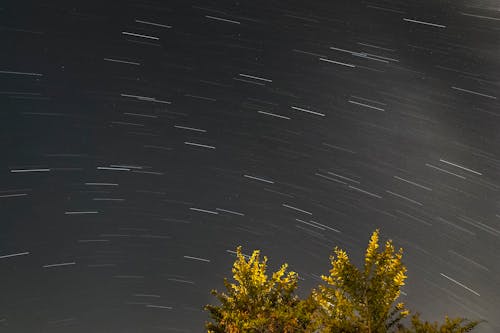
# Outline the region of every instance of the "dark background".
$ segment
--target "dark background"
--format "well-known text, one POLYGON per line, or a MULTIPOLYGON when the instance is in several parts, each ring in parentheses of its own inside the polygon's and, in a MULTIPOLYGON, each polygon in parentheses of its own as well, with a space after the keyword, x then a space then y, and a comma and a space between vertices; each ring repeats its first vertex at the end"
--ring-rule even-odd
POLYGON ((372 230, 380 227, 383 240, 389 238, 404 249, 409 278, 401 299, 429 320, 442 319, 445 314, 487 319, 476 332, 499 332, 500 292, 500 117, 498 95, 500 13, 497 1, 220 1, 70 1, 4 2, 0 7, 0 293, 0 332, 201 332, 207 316, 201 306, 214 301, 208 291, 222 287, 222 276, 229 276, 236 246, 242 245, 246 254, 257 248, 269 257, 272 270, 285 261, 301 275, 301 294, 307 293, 329 269, 328 257, 335 245, 346 249, 358 265, 372 230))

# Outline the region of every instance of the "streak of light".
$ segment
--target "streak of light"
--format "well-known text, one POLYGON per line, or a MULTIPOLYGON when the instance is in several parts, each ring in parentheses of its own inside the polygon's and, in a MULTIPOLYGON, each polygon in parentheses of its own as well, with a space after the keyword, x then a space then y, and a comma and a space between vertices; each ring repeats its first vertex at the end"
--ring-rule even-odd
POLYGON ((210 260, 209 259, 199 258, 200 257, 186 256, 187 255, 183 256, 184 258, 194 260, 205 262, 210 262, 210 260))
POLYGON ((28 255, 31 253, 29 252, 22 252, 13 254, 5 255, 0 256, 0 259, 2 259, 14 257, 26 255, 28 255))
POLYGON ((480 296, 481 295, 477 292, 468 287, 454 279, 442 273, 439 274, 444 277, 458 285, 469 291, 478 296, 480 296))

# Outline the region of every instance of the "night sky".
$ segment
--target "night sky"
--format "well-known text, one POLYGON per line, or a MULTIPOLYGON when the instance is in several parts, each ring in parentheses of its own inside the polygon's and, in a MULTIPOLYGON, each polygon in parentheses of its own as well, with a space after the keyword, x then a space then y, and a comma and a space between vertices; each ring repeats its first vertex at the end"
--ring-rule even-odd
POLYGON ((445 1, 368 0, 136 1, 39 1, 8 1, 0 6, 0 293, 0 332, 109 333, 202 332, 207 315, 201 307, 214 301, 209 289, 222 289, 222 277, 229 276, 235 248, 241 244, 246 254, 257 248, 270 258, 270 270, 287 261, 301 277, 299 294, 304 295, 328 272, 331 250, 340 245, 359 265, 371 232, 380 227, 383 240, 389 238, 405 249, 404 259, 409 275, 401 300, 431 321, 449 315, 488 320, 476 332, 500 332, 500 110, 498 101, 500 65, 500 8, 496 0, 445 1))

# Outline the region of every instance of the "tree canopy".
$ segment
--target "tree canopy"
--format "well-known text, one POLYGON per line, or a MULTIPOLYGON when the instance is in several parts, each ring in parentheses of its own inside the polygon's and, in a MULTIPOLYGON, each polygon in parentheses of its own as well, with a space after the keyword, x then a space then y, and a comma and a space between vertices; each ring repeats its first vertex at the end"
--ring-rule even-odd
POLYGON ((268 277, 266 273, 267 265, 267 257, 260 261, 260 252, 256 250, 247 260, 242 253, 241 247, 237 247, 237 258, 232 268, 233 277, 236 283, 230 283, 226 278, 224 282, 226 293, 211 292, 220 300, 221 306, 206 305, 206 309, 210 312, 215 322, 206 325, 209 332, 228 332, 232 333, 243 332, 298 332, 300 327, 305 327, 302 322, 307 319, 300 310, 301 302, 294 292, 297 288, 298 276, 294 271, 286 273, 287 264, 282 265, 280 269, 268 277))
POLYGON ((403 249, 396 251, 391 240, 386 241, 382 249, 379 244, 379 233, 377 229, 372 235, 368 244, 362 269, 355 267, 350 261, 346 252, 336 247, 330 259, 331 267, 329 274, 322 276, 323 284, 312 290, 309 296, 302 300, 295 292, 298 285, 298 274, 292 271, 287 272, 288 264, 283 264, 279 270, 267 275, 267 257, 260 259, 260 251, 254 250, 251 256, 244 256, 241 246, 237 248, 235 261, 232 270, 234 282, 224 279, 225 292, 211 291, 221 304, 204 306, 211 316, 211 321, 206 323, 207 333, 338 333, 468 333, 480 323, 462 318, 445 318, 444 323, 422 321, 418 313, 413 314, 409 323, 403 325, 403 319, 411 314, 402 302, 397 302, 406 278, 406 267, 402 264, 403 249))

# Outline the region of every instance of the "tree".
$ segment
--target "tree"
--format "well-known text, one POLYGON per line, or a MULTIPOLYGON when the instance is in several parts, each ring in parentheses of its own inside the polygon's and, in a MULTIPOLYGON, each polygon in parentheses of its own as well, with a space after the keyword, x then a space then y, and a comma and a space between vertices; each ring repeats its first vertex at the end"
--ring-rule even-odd
POLYGON ((209 312, 213 321, 206 324, 207 331, 216 333, 223 332, 231 333, 246 332, 280 332, 284 333, 303 332, 303 328, 307 326, 309 309, 307 303, 300 300, 294 293, 297 287, 298 275, 294 272, 286 273, 287 264, 282 265, 280 269, 272 274, 270 278, 266 275, 267 263, 267 257, 260 261, 260 252, 256 249, 247 261, 239 246, 236 253, 237 257, 232 269, 233 277, 236 283, 231 283, 224 279, 224 284, 227 291, 223 294, 213 289, 212 294, 217 297, 221 304, 220 306, 207 305, 205 309, 209 312))
POLYGON ((400 289, 404 284, 406 268, 402 263, 402 248, 396 253, 391 241, 387 241, 383 250, 379 252, 379 233, 377 229, 372 235, 367 248, 365 256, 364 268, 361 272, 351 263, 346 252, 338 248, 334 248, 334 254, 330 258, 332 267, 328 276, 322 276, 322 280, 328 284, 319 286, 319 290, 314 290, 313 295, 321 307, 317 316, 321 329, 327 331, 339 331, 378 333, 385 333, 409 313, 403 303, 394 304, 400 293, 400 289))
POLYGON ((209 311, 212 321, 205 324, 209 333, 445 333, 463 333, 471 331, 478 325, 479 321, 469 321, 463 318, 446 318, 443 324, 422 321, 418 314, 413 315, 409 326, 402 325, 402 319, 409 315, 409 311, 404 304, 396 302, 406 278, 406 268, 402 262, 403 249, 395 250, 391 240, 387 241, 381 250, 379 243, 379 233, 377 229, 371 236, 365 255, 363 270, 356 268, 350 261, 347 253, 336 247, 330 259, 332 267, 327 276, 322 276, 323 284, 314 289, 308 297, 302 300, 295 294, 298 282, 298 275, 294 272, 286 273, 287 265, 285 264, 269 278, 266 274, 267 257, 260 261, 260 253, 257 249, 248 259, 242 254, 241 247, 237 248, 237 257, 232 269, 235 284, 224 279, 226 293, 212 292, 219 300, 220 306, 208 305, 204 308, 209 311))
POLYGON ((464 333, 472 331, 481 321, 470 321, 466 319, 462 318, 449 318, 447 315, 445 318, 445 322, 441 324, 437 322, 431 323, 427 321, 421 321, 419 313, 413 315, 411 319, 411 326, 407 328, 401 325, 398 328, 397 333, 464 333))

